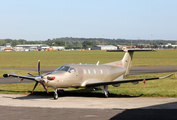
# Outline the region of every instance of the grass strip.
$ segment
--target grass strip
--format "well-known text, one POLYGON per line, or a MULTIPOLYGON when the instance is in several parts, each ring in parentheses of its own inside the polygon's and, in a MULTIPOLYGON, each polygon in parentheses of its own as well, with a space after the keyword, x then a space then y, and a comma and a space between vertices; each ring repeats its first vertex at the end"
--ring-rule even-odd
MULTIPOLYGON (((121 60, 124 54, 124 52, 107 52, 103 50, 92 50, 90 51, 56 51, 44 52, 40 51, 36 52, 0 52, 1 59, 0 60, 0 68, 23 67, 36 67, 37 65, 37 61, 41 59, 41 67, 58 67, 64 64, 72 63, 79 64, 79 63, 86 64, 96 64, 99 60, 101 65, 102 64, 111 62, 121 60)), ((177 50, 157 50, 157 52, 135 52, 133 57, 132 66, 177 66, 177 50)))

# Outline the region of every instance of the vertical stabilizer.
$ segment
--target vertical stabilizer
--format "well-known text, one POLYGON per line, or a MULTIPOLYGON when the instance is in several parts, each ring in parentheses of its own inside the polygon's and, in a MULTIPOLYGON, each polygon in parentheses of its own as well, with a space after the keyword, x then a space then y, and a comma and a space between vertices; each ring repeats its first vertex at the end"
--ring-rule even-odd
POLYGON ((129 72, 131 65, 133 57, 133 53, 135 52, 142 51, 155 51, 153 49, 141 50, 131 50, 125 49, 127 50, 108 50, 108 52, 120 52, 124 51, 125 53, 122 60, 109 63, 104 64, 104 65, 108 65, 113 66, 122 67, 126 68, 126 71, 124 75, 128 75, 129 73, 129 72))
POLYGON ((121 59, 123 67, 126 68, 126 72, 125 75, 128 75, 129 73, 129 72, 131 65, 133 57, 133 55, 134 51, 129 52, 127 51, 126 50, 123 58, 122 61, 121 59))

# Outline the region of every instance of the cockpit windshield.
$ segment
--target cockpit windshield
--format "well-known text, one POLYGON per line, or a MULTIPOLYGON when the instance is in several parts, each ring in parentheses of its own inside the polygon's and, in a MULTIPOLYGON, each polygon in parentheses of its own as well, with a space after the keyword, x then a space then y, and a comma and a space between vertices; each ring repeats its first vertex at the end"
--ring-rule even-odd
POLYGON ((70 66, 62 66, 57 69, 54 71, 68 71, 69 67, 70 66))
POLYGON ((55 71, 59 71, 63 66, 60 66, 60 67, 55 70, 55 71))
POLYGON ((69 67, 67 66, 63 66, 61 69, 61 71, 68 71, 69 67))

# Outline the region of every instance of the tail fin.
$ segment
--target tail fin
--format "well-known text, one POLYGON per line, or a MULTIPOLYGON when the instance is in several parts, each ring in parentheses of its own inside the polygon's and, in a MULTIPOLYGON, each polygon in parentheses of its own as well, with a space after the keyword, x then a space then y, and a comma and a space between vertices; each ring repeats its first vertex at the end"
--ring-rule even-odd
POLYGON ((133 53, 135 52, 142 51, 156 51, 152 49, 147 49, 139 50, 141 49, 137 50, 131 49, 130 50, 126 49, 127 50, 107 50, 107 52, 123 52, 124 51, 125 52, 124 56, 122 60, 109 63, 104 64, 104 65, 108 65, 113 66, 122 67, 126 68, 126 71, 124 75, 128 75, 129 73, 129 72, 131 65, 133 57, 133 53))

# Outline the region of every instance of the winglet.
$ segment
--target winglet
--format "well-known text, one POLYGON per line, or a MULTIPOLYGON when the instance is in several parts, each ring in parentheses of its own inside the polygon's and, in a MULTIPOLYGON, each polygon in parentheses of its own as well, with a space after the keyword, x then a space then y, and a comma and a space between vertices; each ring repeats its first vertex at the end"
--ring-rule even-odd
POLYGON ((96 65, 98 66, 100 61, 98 61, 96 65))
POLYGON ((13 75, 16 73, 12 71, 10 74, 13 75))
POLYGON ((167 78, 173 75, 175 74, 173 73, 171 74, 166 76, 160 77, 158 78, 161 79, 167 78))

